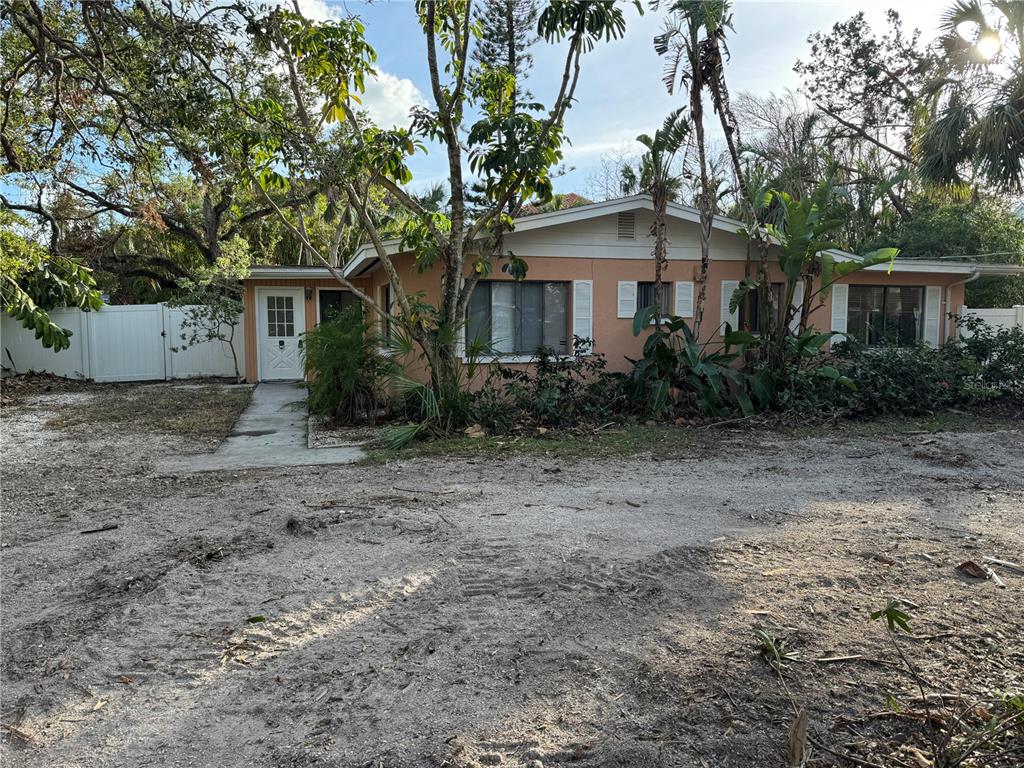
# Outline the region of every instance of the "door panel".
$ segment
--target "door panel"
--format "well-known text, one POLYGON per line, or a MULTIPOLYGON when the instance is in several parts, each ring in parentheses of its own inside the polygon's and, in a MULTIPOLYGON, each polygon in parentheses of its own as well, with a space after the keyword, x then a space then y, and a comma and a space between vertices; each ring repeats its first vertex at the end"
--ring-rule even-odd
POLYGON ((304 331, 305 308, 303 302, 304 290, 285 288, 259 288, 257 292, 258 321, 259 325, 260 380, 287 379, 301 379, 303 375, 301 352, 301 336, 304 331))

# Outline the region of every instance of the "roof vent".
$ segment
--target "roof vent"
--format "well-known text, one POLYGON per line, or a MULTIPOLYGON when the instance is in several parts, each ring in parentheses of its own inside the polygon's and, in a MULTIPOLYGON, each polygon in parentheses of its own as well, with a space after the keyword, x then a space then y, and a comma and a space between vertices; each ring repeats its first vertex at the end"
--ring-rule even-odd
POLYGON ((636 221, 635 212, 622 212, 618 214, 617 227, 617 240, 635 240, 635 229, 636 221))

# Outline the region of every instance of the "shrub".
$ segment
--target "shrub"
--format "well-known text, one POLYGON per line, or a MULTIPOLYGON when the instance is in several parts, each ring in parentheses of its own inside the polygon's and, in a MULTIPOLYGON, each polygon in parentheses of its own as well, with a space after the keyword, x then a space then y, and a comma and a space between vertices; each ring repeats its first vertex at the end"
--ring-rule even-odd
POLYGON ((964 361, 964 366, 970 365, 973 369, 972 382, 977 386, 992 389, 995 396, 1024 397, 1024 329, 1017 327, 1009 329, 1003 328, 996 329, 978 317, 965 316, 956 319, 961 335, 955 343, 964 361))
POLYGON ((375 423, 386 400, 386 379, 395 373, 396 365, 391 359, 380 354, 377 348, 379 340, 370 333, 359 306, 354 306, 339 314, 337 318, 323 323, 305 334, 303 340, 304 367, 309 381, 309 407, 311 412, 322 416, 335 424, 375 423))
POLYGON ((848 400, 849 411, 856 415, 908 414, 915 415, 930 413, 946 408, 967 406, 987 401, 1024 398, 1024 330, 993 329, 982 321, 973 318, 961 320, 961 328, 967 328, 972 336, 955 340, 936 348, 920 345, 905 346, 887 345, 867 347, 847 340, 837 347, 838 364, 844 374, 856 383, 856 389, 848 400))
POLYGON ((497 434, 507 433, 518 425, 552 427, 562 427, 611 418, 623 409, 622 376, 608 372, 605 356, 598 354, 586 354, 592 342, 575 336, 573 357, 557 356, 551 349, 539 348, 535 361, 526 369, 498 365, 493 367, 482 388, 474 397, 473 412, 474 420, 490 432, 497 434))
MULTIPOLYGON (((649 416, 661 417, 674 412, 699 412, 719 418, 740 410, 745 416, 754 413, 755 407, 749 392, 749 379, 737 366, 741 356, 731 351, 733 343, 750 343, 754 338, 748 333, 727 333, 724 349, 709 349, 709 343, 700 344, 684 320, 678 317, 671 317, 651 332, 645 342, 642 359, 632 360, 633 368, 626 380, 625 390, 627 402, 633 410, 649 416)), ((652 307, 638 310, 634 318, 634 335, 639 336, 648 327, 653 316, 652 307)))

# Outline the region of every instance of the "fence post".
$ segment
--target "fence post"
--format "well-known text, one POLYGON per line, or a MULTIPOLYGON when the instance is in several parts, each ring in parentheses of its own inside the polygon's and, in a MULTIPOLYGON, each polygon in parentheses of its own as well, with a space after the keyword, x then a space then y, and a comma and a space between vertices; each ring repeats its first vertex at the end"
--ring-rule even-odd
POLYGON ((1024 329, 1024 305, 1014 305, 1013 308, 1015 311, 1015 321, 1016 327, 1024 329))
POLYGON ((170 314, 165 302, 158 303, 161 316, 162 336, 164 364, 164 381, 174 379, 173 370, 173 353, 171 349, 172 344, 171 337, 172 332, 170 320, 170 314))

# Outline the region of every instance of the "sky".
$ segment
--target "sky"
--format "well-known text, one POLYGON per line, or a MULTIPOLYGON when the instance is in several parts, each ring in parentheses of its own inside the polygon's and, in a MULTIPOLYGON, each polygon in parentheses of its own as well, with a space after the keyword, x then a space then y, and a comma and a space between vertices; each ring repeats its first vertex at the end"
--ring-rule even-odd
MULTIPOLYGON (((653 132, 669 112, 684 105, 685 98, 668 94, 662 81, 663 60, 654 53, 652 40, 663 24, 664 13, 649 11, 645 0, 643 17, 631 3, 622 3, 627 22, 625 38, 600 45, 584 56, 576 104, 568 111, 565 128, 571 143, 564 153, 569 172, 555 181, 556 193, 585 192, 589 178, 599 169, 602 155, 639 152, 636 135, 653 132)), ((800 87, 792 64, 808 55, 807 37, 863 10, 870 24, 878 31, 884 30, 886 9, 897 8, 907 27, 919 27, 925 40, 934 37, 947 2, 940 0, 887 0, 778 2, 770 0, 740 0, 733 4, 733 31, 728 42, 731 57, 726 66, 726 77, 731 93, 748 91, 761 96, 800 87)), ((368 40, 378 53, 378 81, 369 84, 363 103, 381 125, 405 125, 410 106, 431 102, 424 43, 411 2, 362 2, 330 0, 302 0, 303 11, 314 19, 351 13, 363 18, 368 40)), ((541 42, 536 45, 529 87, 539 101, 549 105, 555 96, 565 49, 541 42)), ((412 160, 413 190, 446 179, 444 154, 436 150, 412 160)))

